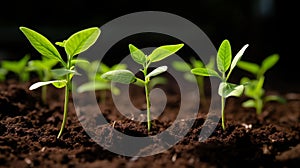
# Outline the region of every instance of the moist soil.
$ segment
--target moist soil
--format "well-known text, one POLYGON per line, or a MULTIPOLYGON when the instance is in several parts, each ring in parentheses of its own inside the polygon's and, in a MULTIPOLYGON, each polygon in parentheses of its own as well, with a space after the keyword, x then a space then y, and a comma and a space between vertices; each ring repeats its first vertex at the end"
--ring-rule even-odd
MULTIPOLYGON (((200 106, 198 114, 192 127, 182 140, 164 152, 150 156, 140 157, 131 157, 119 155, 109 151, 99 145, 86 133, 81 124, 84 117, 76 113, 73 103, 72 96, 70 96, 69 110, 67 122, 63 135, 60 139, 56 139, 63 116, 64 90, 48 86, 47 104, 41 101, 40 89, 29 91, 28 87, 35 81, 27 82, 20 82, 14 79, 10 79, 0 83, 0 167, 13 167, 17 168, 28 167, 69 167, 74 168, 123 167, 201 167, 296 167, 300 162, 300 94, 292 92, 280 92, 268 89, 265 94, 278 94, 288 101, 284 104, 270 102, 265 104, 262 114, 257 115, 254 109, 244 108, 240 104, 247 98, 228 98, 226 102, 226 127, 224 131, 219 123, 210 136, 205 141, 199 141, 198 136, 206 119, 206 108, 200 106)), ((167 92, 167 102, 163 114, 152 122, 152 128, 148 135, 146 122, 138 122, 125 117, 115 107, 109 91, 97 91, 96 95, 103 98, 103 92, 105 96, 105 101, 99 100, 99 107, 109 123, 113 124, 114 128, 125 134, 133 136, 145 136, 154 135, 165 130, 172 124, 179 108, 180 96, 174 92, 167 92)), ((145 107, 144 95, 137 92, 131 98, 131 102, 136 102, 136 106, 145 107)), ((188 122, 187 119, 180 122, 188 122)), ((106 131, 104 126, 103 131, 106 131)))

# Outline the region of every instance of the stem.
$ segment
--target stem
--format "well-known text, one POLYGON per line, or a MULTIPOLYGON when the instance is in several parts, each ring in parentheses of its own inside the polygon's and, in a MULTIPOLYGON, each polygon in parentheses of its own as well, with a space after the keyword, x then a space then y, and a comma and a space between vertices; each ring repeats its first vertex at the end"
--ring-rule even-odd
MULTIPOLYGON (((70 82, 70 74, 67 74, 66 77, 67 83, 65 87, 65 93, 64 110, 63 119, 59 133, 57 137, 57 139, 59 139, 63 131, 66 124, 67 117, 68 113, 68 108, 69 98, 70 82)), ((67 68, 68 69, 70 69, 71 61, 68 61, 67 68)))
POLYGON ((200 100, 204 103, 202 104, 206 106, 206 98, 204 86, 204 78, 202 76, 198 76, 197 79, 199 85, 200 97, 202 100, 200 100))
POLYGON ((147 124, 148 132, 150 131, 151 125, 150 110, 150 99, 149 94, 148 81, 146 78, 145 81, 146 79, 145 84, 145 91, 146 97, 147 111, 147 124))
POLYGON ((254 101, 256 101, 256 110, 257 114, 261 114, 262 112, 263 101, 258 98, 254 101))
POLYGON ((224 96, 222 96, 221 99, 221 112, 222 118, 221 116, 222 120, 222 127, 224 131, 225 129, 225 100, 226 100, 224 96))
POLYGON ((45 105, 46 102, 47 96, 47 85, 44 85, 42 88, 42 101, 45 105))

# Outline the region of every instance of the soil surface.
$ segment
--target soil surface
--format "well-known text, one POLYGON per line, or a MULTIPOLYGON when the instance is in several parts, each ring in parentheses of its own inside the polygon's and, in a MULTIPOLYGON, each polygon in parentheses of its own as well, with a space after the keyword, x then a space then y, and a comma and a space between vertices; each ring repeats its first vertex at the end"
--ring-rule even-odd
MULTIPOLYGON (((266 94, 278 94, 286 98, 287 103, 283 104, 272 102, 266 104, 262 113, 258 116, 254 109, 243 108, 240 103, 247 98, 228 98, 226 103, 226 130, 223 130, 219 123, 211 135, 205 141, 199 141, 198 136, 206 119, 205 108, 201 108, 192 127, 182 140, 166 151, 155 155, 143 157, 128 157, 116 154, 105 149, 92 140, 83 128, 80 121, 84 121, 84 116, 77 115, 70 95, 70 106, 66 128, 61 138, 56 139, 63 116, 63 106, 64 90, 48 87, 47 103, 43 104, 40 97, 40 90, 29 91, 28 87, 34 82, 21 83, 16 80, 13 79, 0 83, 0 167, 13 167, 17 168, 32 167, 69 167, 73 168, 124 167, 220 167, 297 167, 300 162, 300 94, 292 92, 279 92, 267 89, 266 94)), ((110 96, 110 92, 106 91, 106 101, 100 100, 99 106, 107 120, 117 130, 131 136, 144 137, 148 136, 146 123, 134 121, 121 115, 115 107, 110 96)), ((179 107, 180 97, 175 93, 168 93, 166 106, 163 114, 152 122, 152 127, 150 135, 155 135, 169 127, 176 116, 179 107)), ((131 100, 144 109, 144 96, 137 93, 131 100)), ((107 130, 103 127, 101 134, 107 130)), ((97 91, 97 95, 104 94, 97 91)), ((180 130, 180 123, 173 123, 178 125, 180 130)), ((180 120, 184 123, 189 120, 180 120)))

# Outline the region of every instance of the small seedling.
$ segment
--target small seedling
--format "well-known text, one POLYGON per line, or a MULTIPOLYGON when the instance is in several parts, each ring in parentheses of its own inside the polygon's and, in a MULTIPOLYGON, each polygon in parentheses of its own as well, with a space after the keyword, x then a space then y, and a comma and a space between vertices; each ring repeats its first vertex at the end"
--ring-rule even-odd
MULTIPOLYGON (((89 64, 78 64, 78 68, 79 67, 84 70, 87 76, 89 81, 80 85, 77 89, 77 92, 82 93, 82 92, 100 90, 109 90, 115 95, 121 94, 120 93, 120 91, 118 87, 111 85, 110 81, 101 78, 101 75, 107 72, 115 70, 126 69, 128 65, 124 64, 117 64, 110 67, 103 63, 96 60, 97 61, 94 61, 89 64)), ((105 94, 102 94, 100 100, 105 100, 105 94)))
POLYGON ((45 37, 39 33, 33 30, 26 27, 20 27, 20 29, 32 45, 41 55, 46 57, 52 60, 57 60, 62 66, 62 68, 52 70, 52 72, 59 79, 55 80, 40 82, 38 82, 30 86, 29 90, 33 90, 40 87, 45 85, 52 84, 58 88, 65 88, 64 110, 63 119, 59 133, 57 137, 59 139, 65 127, 68 111, 69 93, 71 89, 71 80, 74 75, 79 74, 74 70, 76 62, 85 62, 87 61, 75 59, 75 56, 85 51, 95 43, 100 34, 100 29, 96 27, 85 29, 75 33, 66 40, 62 42, 56 42, 55 44, 65 49, 66 57, 67 57, 65 62, 56 47, 45 37))
POLYGON ((30 73, 27 69, 27 64, 30 58, 30 57, 28 54, 19 60, 15 61, 6 60, 2 61, 2 69, 4 69, 3 73, 7 74, 8 72, 12 72, 19 77, 20 81, 24 82, 28 81, 30 77, 30 73))
POLYGON ((244 94, 251 99, 243 102, 242 106, 244 107, 251 108, 255 108, 257 114, 261 114, 264 104, 269 101, 276 101, 281 103, 285 103, 285 99, 279 96, 273 95, 271 95, 265 96, 265 91, 263 87, 265 79, 264 73, 272 67, 277 63, 279 59, 279 55, 278 54, 274 54, 269 56, 262 61, 261 65, 259 65, 255 63, 243 61, 238 62, 237 66, 242 69, 247 71, 255 75, 255 79, 252 80, 247 77, 243 77, 240 82, 241 84, 245 84, 245 90, 244 94))
POLYGON ((5 80, 6 78, 7 73, 8 73, 6 69, 0 68, 0 80, 1 82, 5 80))
POLYGON ((206 66, 201 60, 198 60, 191 56, 190 63, 188 63, 180 61, 176 61, 172 62, 172 65, 175 70, 179 71, 184 72, 184 78, 188 81, 197 83, 199 89, 201 100, 205 106, 207 97, 206 99, 204 84, 204 76, 197 75, 195 79, 195 77, 194 75, 190 73, 192 67, 193 68, 202 68, 206 67, 212 69, 214 69, 215 63, 214 57, 211 57, 209 62, 208 62, 206 66))
POLYGON ((170 56, 176 52, 181 48, 185 45, 184 44, 168 45, 161 46, 152 51, 151 55, 146 55, 139 49, 133 45, 129 43, 129 48, 131 55, 132 59, 143 67, 143 68, 139 70, 143 73, 144 77, 144 79, 137 78, 131 71, 127 70, 115 70, 108 72, 104 73, 101 77, 105 79, 120 83, 127 84, 134 83, 138 83, 143 85, 145 89, 145 93, 147 109, 147 124, 148 132, 149 132, 151 127, 150 108, 151 103, 150 102, 150 96, 149 98, 150 89, 149 84, 151 80, 151 78, 163 73, 167 71, 167 66, 162 66, 158 67, 150 72, 149 74, 148 69, 151 64, 152 63, 160 61, 170 56))
POLYGON ((224 131, 225 129, 225 113, 224 115, 225 107, 225 102, 227 97, 233 96, 238 97, 242 94, 244 89, 244 85, 239 85, 231 83, 228 82, 228 80, 232 72, 232 71, 248 46, 248 44, 244 45, 242 49, 237 53, 233 60, 232 59, 231 45, 230 45, 229 41, 225 39, 221 44, 218 50, 216 61, 218 70, 221 74, 221 75, 216 71, 214 69, 206 68, 195 68, 191 70, 191 74, 192 73, 196 75, 207 76, 211 76, 218 77, 221 81, 219 85, 218 92, 218 93, 221 97, 221 109, 222 127, 224 131), (229 70, 227 74, 225 73, 229 70))
MULTIPOLYGON (((58 64, 58 60, 54 59, 50 59, 46 57, 42 57, 42 59, 40 60, 32 60, 28 62, 27 70, 32 71, 36 72, 36 73, 41 81, 44 82, 51 80, 53 78, 53 74, 51 70, 52 70, 54 66, 58 64)), ((47 93, 47 85, 43 85, 45 86, 42 86, 42 91, 41 95, 43 103, 46 103, 47 93)))

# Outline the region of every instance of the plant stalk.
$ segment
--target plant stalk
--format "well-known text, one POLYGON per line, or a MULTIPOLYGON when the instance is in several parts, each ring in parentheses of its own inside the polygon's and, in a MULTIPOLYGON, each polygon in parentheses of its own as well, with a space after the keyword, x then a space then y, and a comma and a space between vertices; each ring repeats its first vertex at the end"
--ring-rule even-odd
POLYGON ((150 110, 150 101, 149 92, 148 81, 146 81, 145 84, 145 91, 146 97, 147 111, 147 124, 148 132, 150 131, 151 125, 150 110))
POLYGON ((222 120, 222 127, 224 131, 225 129, 225 100, 226 100, 224 96, 222 96, 221 99, 221 109, 222 107, 221 112, 222 118, 221 116, 222 120))
POLYGON ((59 133, 57 137, 57 139, 59 139, 63 131, 66 124, 67 117, 68 113, 68 109, 69 95, 69 87, 68 82, 65 88, 65 94, 64 109, 63 119, 59 133))
POLYGON ((45 104, 47 100, 46 101, 47 97, 47 85, 44 85, 42 88, 42 94, 41 92, 42 96, 42 102, 45 104))

